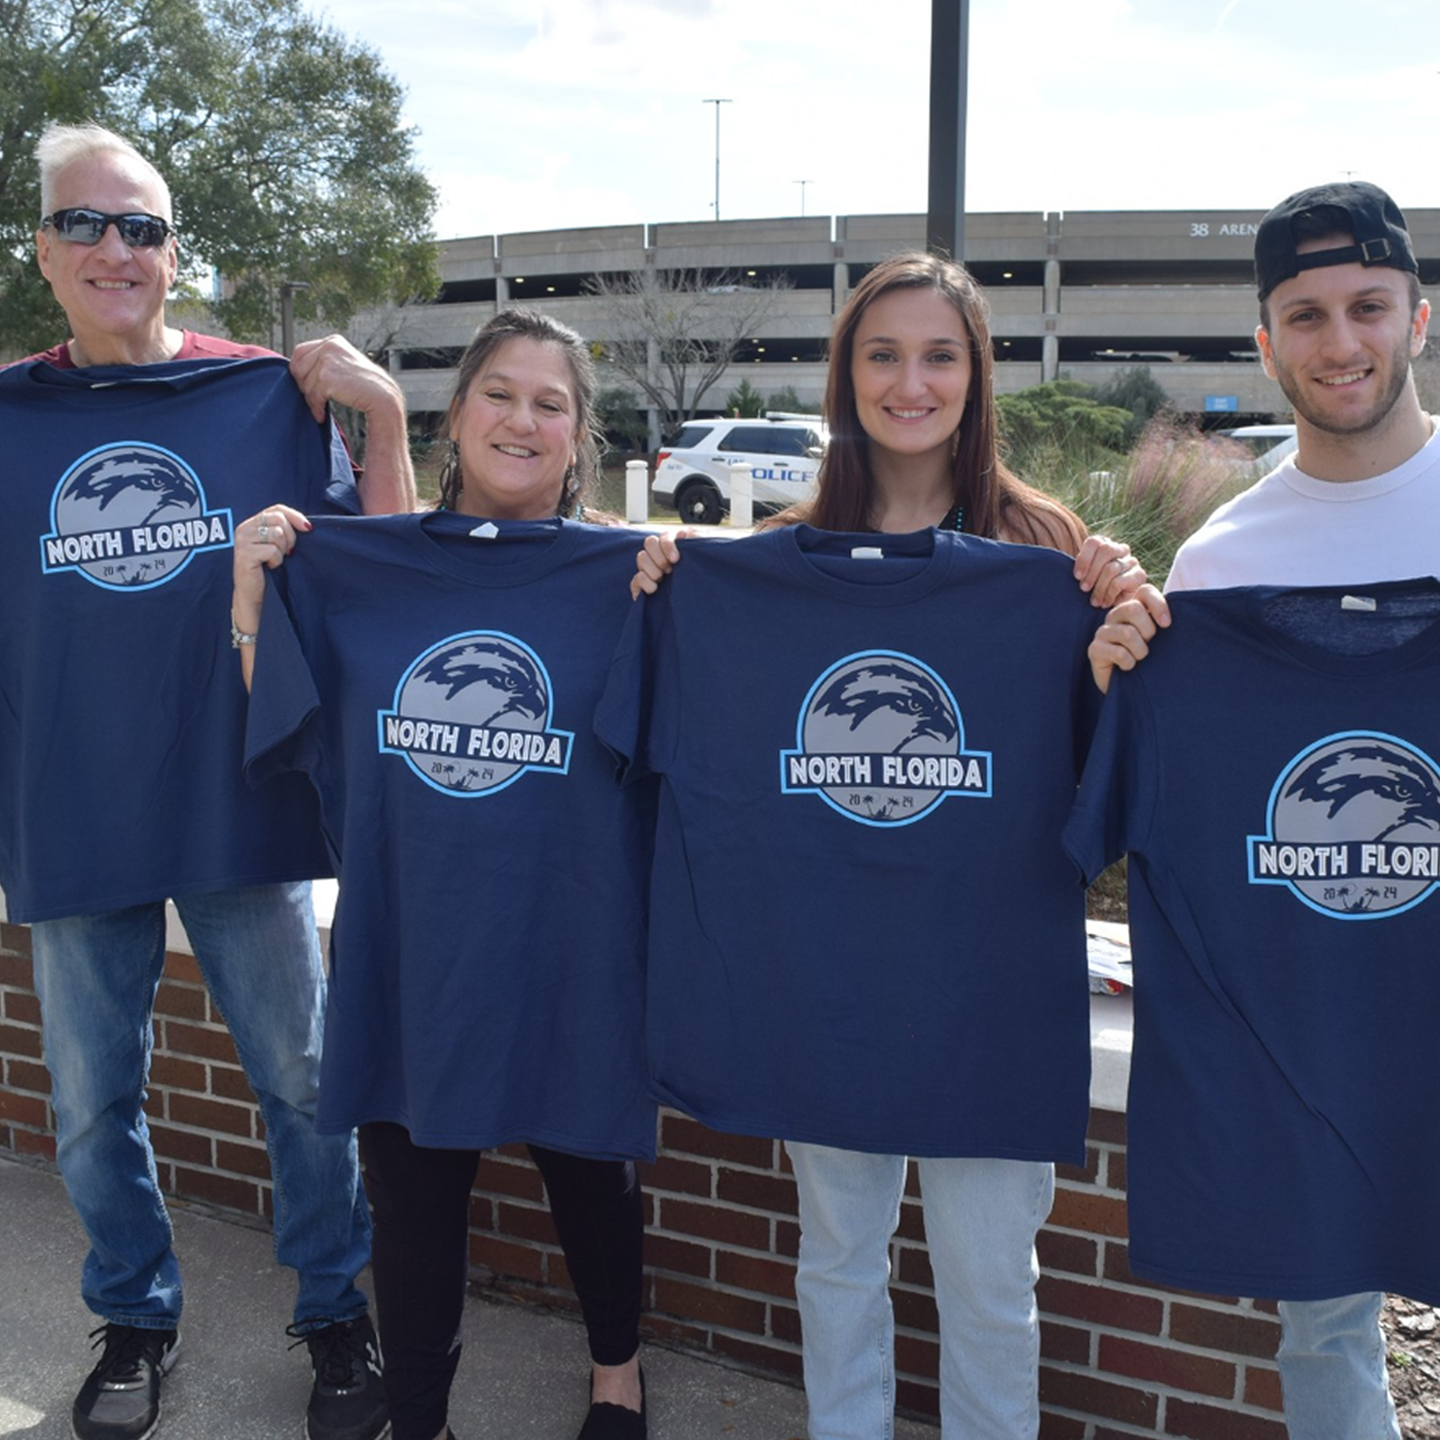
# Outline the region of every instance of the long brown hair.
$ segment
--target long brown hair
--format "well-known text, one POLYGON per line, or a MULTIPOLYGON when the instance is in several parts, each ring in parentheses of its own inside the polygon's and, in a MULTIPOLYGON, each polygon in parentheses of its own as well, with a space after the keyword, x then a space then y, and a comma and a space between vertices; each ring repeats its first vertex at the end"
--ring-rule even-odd
MULTIPOLYGON (((593 493, 599 477, 601 443, 595 427, 594 404, 597 381, 589 348, 577 332, 545 313, 515 305, 499 312, 477 332, 458 363, 455 387, 447 411, 447 427, 452 423, 474 380, 491 356, 508 340, 520 338, 557 346, 567 361, 575 391, 576 460, 566 473, 557 513, 560 517, 581 518, 585 508, 583 502, 593 493)), ((453 441, 447 441, 448 449, 440 471, 438 509, 457 509, 463 487, 458 448, 453 441)))
POLYGON ((1075 554, 1086 536, 1084 524, 1064 506, 1014 476, 998 454, 998 423, 993 391, 993 355, 987 302, 978 284, 960 262, 921 252, 906 252, 886 259, 867 273, 852 292, 835 321, 831 338, 824 412, 831 435, 819 472, 815 497, 777 517, 777 523, 806 522, 824 530, 859 531, 872 528, 873 479, 869 465, 869 439, 859 420, 852 373, 855 334, 866 309, 881 296, 898 289, 929 289, 944 297, 960 315, 969 344, 970 388, 954 454, 951 504, 962 512, 965 531, 984 537, 1040 545, 1075 554))

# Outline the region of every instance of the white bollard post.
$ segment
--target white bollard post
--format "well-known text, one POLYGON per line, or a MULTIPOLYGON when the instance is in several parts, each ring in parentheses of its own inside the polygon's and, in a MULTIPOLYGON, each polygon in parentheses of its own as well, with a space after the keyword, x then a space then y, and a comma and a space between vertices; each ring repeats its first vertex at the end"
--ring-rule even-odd
POLYGON ((649 475, 647 462, 641 460, 630 460, 625 465, 625 517, 628 523, 645 523, 649 517, 649 475))
POLYGON ((753 526, 753 486, 752 467, 748 462, 733 462, 730 469, 730 488, 731 492, 730 523, 732 528, 749 528, 753 526))

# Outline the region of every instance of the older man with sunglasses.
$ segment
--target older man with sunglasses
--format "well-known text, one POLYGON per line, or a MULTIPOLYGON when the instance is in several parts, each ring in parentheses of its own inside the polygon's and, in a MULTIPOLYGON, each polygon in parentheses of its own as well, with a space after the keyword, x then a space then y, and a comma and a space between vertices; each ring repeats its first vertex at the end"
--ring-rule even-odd
POLYGON ((73 1404, 77 1440, 139 1440, 159 1423, 161 1381, 178 1354, 182 1285, 142 1107, 150 1064, 151 1015, 165 950, 165 900, 173 899, 259 1099, 274 1173, 276 1252, 299 1276, 292 1334, 308 1345, 315 1373, 305 1426, 311 1440, 372 1440, 388 1430, 375 1334, 356 1277, 369 1258, 370 1227, 352 1136, 317 1135, 313 1116, 326 989, 308 883, 325 865, 313 812, 242 788, 238 739, 244 698, 223 688, 231 514, 246 515, 248 470, 263 469, 263 497, 305 505, 344 492, 366 512, 413 508, 404 400, 393 380, 338 336, 300 346, 290 367, 299 397, 271 352, 168 326, 164 306, 177 272, 177 242, 165 180, 127 141, 95 126, 51 126, 37 147, 43 197, 37 259, 70 323, 69 340, 0 374, 0 404, 20 439, 8 461, 6 527, 60 532, 59 508, 83 494, 92 529, 61 537, 51 559, 8 558, 0 633, 0 690, 17 697, 4 744, 14 752, 0 769, 0 874, 14 918, 30 921, 62 1176, 91 1243, 81 1294, 103 1323, 95 1333, 101 1356, 73 1404), (203 500, 207 543, 111 582, 100 568, 66 564, 71 549, 166 545, 198 531, 171 523, 190 495, 203 500), (110 777, 77 800, 59 737, 87 724, 117 748, 110 777), (341 450, 320 426, 330 399, 365 411, 370 444, 358 491, 341 450), (63 875, 64 899, 34 881, 44 856, 85 855, 84 874, 63 875), (120 834, 114 866, 98 863, 94 832, 120 834), (24 639, 12 616, 31 602, 41 643, 24 639), (172 433, 209 446, 203 468, 172 433), (135 503, 145 520, 122 532, 119 512, 135 503), (67 671, 108 680, 55 678, 57 645, 67 671), (307 815, 309 835, 283 834, 295 814, 307 815), (40 724, 32 695, 39 688, 54 720, 40 724), (133 668, 100 651, 130 645, 133 668), (202 875, 190 853, 221 855, 202 875), (145 786, 170 797, 149 806, 145 786))

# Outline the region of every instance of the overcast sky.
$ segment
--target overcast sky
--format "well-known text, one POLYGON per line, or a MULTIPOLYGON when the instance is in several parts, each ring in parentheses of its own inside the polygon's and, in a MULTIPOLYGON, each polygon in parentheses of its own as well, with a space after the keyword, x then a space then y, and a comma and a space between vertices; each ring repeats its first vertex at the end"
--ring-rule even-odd
MULTIPOLYGON (((923 211, 926 207, 929 0, 405 0, 314 0, 314 10, 377 51, 408 91, 405 116, 417 129, 418 156, 441 194, 436 231, 442 238, 574 226, 712 219, 716 110, 705 98, 729 99, 720 109, 720 218, 801 214, 820 215, 923 211)), ((1263 209, 1303 186, 1352 175, 1382 184, 1405 208, 1440 207, 1440 0, 972 0, 966 207, 972 211, 1098 209, 1263 209)))

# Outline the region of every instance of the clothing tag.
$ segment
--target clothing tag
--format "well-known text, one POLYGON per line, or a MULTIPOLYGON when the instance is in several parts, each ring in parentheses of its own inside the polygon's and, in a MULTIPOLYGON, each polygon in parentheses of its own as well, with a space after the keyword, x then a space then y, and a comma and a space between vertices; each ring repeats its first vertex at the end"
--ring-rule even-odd
POLYGON ((871 546, 857 546, 852 548, 850 552, 851 558, 858 559, 884 559, 884 552, 881 547, 871 546))
POLYGON ((469 533, 471 538, 484 539, 492 539, 497 537, 499 533, 498 527, 492 522, 486 521, 472 529, 469 533))
POLYGON ((1374 613, 1378 608, 1376 600, 1372 597, 1347 595, 1341 597, 1341 608, 1346 611, 1367 612, 1374 613))

